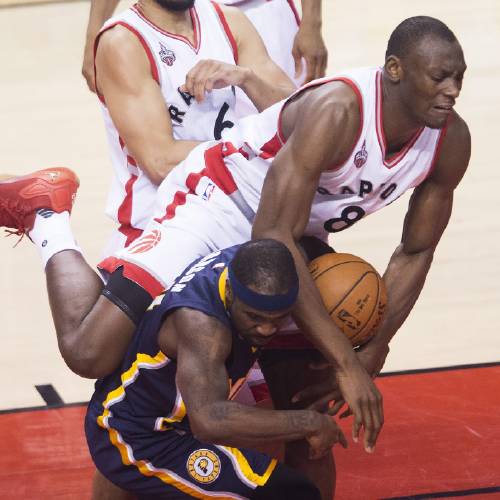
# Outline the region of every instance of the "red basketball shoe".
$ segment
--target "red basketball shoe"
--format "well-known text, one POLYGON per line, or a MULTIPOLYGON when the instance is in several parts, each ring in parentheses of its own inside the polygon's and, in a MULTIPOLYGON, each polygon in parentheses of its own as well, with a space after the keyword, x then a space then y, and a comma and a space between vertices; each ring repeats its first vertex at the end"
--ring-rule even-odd
POLYGON ((23 235, 32 229, 35 219, 36 211, 40 209, 48 209, 56 212, 71 211, 79 184, 79 180, 75 173, 69 169, 62 167, 56 167, 37 171, 27 175, 15 177, 6 180, 0 181, 0 227, 14 229, 14 234, 23 235))

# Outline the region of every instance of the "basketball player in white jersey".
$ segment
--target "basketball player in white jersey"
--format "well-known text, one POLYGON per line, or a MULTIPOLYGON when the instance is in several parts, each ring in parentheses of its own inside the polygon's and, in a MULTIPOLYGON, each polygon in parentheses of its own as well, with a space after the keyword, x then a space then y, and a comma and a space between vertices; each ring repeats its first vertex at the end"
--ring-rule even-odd
MULTIPOLYGON (((87 376, 102 376, 117 366, 137 322, 156 295, 170 284, 190 258, 254 237, 270 237, 283 241, 295 256, 301 287, 294 317, 304 335, 335 368, 322 374, 323 384, 314 394, 330 400, 338 389, 354 414, 353 437, 356 441, 363 425, 365 450, 372 452, 383 421, 382 399, 370 377, 379 373, 387 354, 389 341, 406 319, 421 291, 436 248, 451 215, 454 191, 465 172, 470 158, 470 135, 466 124, 453 109, 460 92, 466 67, 461 46, 447 26, 435 19, 422 16, 404 20, 390 36, 384 67, 355 70, 333 78, 315 81, 284 101, 224 132, 223 141, 202 144, 162 183, 157 196, 157 211, 141 238, 102 265, 112 275, 104 288, 77 248, 69 226, 69 211, 76 184, 74 173, 50 170, 0 183, 1 224, 30 234, 46 264, 47 283, 61 352, 71 369, 87 376), (328 316, 295 242, 303 235, 325 236, 349 227, 364 216, 384 207, 410 188, 415 188, 405 220, 401 244, 395 250, 384 276, 388 292, 388 310, 378 335, 357 355, 328 316)), ((308 350, 293 356, 268 355, 264 370, 276 407, 291 407, 292 396, 314 379, 308 366, 313 357, 308 350)), ((287 445, 286 461, 310 476, 327 498, 333 487, 329 479, 333 464, 330 456, 322 464, 309 462, 302 442, 287 445)))
MULTIPOLYGON (((306 82, 324 76, 327 63, 327 51, 321 35, 321 0, 301 0, 302 18, 299 19, 293 0, 226 0, 220 3, 228 5, 233 5, 243 10, 255 26, 264 43, 271 58, 298 84, 306 82)), ((94 42, 97 35, 106 20, 110 18, 120 0, 91 0, 91 4, 86 36, 82 69, 82 73, 91 91, 95 92, 94 65, 94 42)))
POLYGON ((131 243, 141 232, 152 213, 156 187, 170 170, 183 159, 195 144, 194 140, 220 139, 222 130, 232 127, 237 119, 235 86, 261 110, 293 92, 293 84, 278 66, 271 61, 255 29, 242 12, 233 7, 220 6, 208 0, 140 0, 137 4, 109 20, 98 35, 95 45, 95 58, 97 93, 101 101, 115 175, 106 208, 106 213, 119 224, 105 254, 131 243))

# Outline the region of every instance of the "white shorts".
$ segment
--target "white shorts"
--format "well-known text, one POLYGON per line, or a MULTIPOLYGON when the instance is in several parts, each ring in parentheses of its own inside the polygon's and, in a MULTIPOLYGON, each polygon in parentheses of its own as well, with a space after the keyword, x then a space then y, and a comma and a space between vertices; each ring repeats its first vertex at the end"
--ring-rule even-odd
POLYGON ((120 250, 100 263, 99 268, 110 273, 123 265, 123 274, 140 285, 154 297, 170 287, 174 280, 192 261, 213 251, 248 241, 251 237, 251 227, 253 212, 247 207, 246 214, 237 205, 238 192, 232 176, 224 163, 231 160, 228 156, 242 158, 238 152, 225 152, 225 143, 210 142, 198 145, 164 180, 157 191, 154 215, 146 227, 142 235, 127 247, 120 250))

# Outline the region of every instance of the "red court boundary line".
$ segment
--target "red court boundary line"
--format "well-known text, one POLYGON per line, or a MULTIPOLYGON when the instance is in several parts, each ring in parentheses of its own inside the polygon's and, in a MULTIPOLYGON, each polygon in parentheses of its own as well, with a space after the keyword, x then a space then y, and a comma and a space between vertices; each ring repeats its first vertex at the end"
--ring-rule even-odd
POLYGON ((500 486, 495 486, 493 487, 480 488, 465 490, 461 490, 438 492, 419 494, 407 496, 389 497, 380 500, 422 500, 436 498, 443 498, 460 497, 473 495, 480 494, 487 494, 500 492, 500 486))
MULTIPOLYGON (((500 361, 490 362, 474 364, 466 364, 441 367, 435 367, 419 369, 407 370, 382 373, 376 378, 392 377, 402 375, 416 375, 444 371, 455 371, 480 368, 486 368, 500 366, 500 361)), ((48 406, 20 407, 22 408, 4 409, 0 411, 0 415, 4 414, 17 413, 36 411, 44 411, 72 407, 80 407, 89 405, 87 400, 83 402, 79 402, 56 404, 48 406)), ((406 499, 413 499, 413 497, 400 497, 406 499)), ((396 498, 389 500, 397 500, 396 498)))

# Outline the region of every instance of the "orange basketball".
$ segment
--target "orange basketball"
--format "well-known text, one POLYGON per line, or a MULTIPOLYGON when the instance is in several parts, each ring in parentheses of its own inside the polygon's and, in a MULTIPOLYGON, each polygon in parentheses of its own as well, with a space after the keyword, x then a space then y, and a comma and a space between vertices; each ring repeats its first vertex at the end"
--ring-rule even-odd
POLYGON ((332 319, 351 341, 354 346, 362 345, 375 335, 383 317, 387 300, 385 285, 380 275, 369 263, 354 255, 343 253, 330 253, 315 259, 309 264, 309 269, 322 297, 324 304, 332 319))

